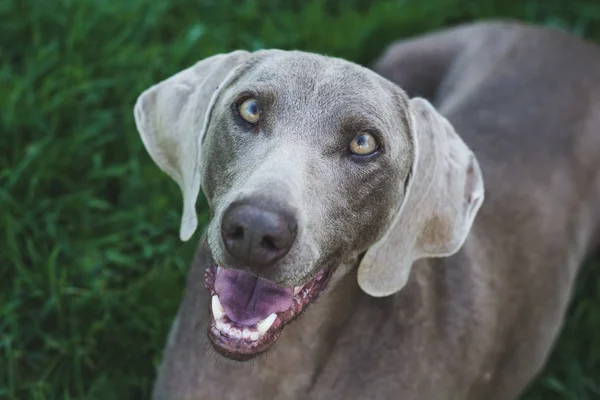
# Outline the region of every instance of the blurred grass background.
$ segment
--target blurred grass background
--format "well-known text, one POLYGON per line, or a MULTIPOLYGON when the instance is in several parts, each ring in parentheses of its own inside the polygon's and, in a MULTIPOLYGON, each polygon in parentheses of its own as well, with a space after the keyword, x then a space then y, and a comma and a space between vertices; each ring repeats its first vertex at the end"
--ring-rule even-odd
MULTIPOLYGON (((0 0, 0 399, 147 399, 170 323, 180 300, 187 266, 194 249, 193 240, 182 246, 177 237, 181 202, 178 187, 154 166, 139 140, 131 114, 135 98, 143 89, 206 56, 239 48, 254 49, 269 47, 306 50, 338 56, 364 64, 374 59, 391 40, 478 18, 509 17, 559 27, 600 42, 600 2, 596 0, 415 0, 195 0, 0 0)), ((600 399, 600 267, 592 262, 582 271, 567 323, 546 370, 525 396, 526 400, 571 399, 600 399)), ((206 207, 201 203, 201 219, 206 222, 206 207)))

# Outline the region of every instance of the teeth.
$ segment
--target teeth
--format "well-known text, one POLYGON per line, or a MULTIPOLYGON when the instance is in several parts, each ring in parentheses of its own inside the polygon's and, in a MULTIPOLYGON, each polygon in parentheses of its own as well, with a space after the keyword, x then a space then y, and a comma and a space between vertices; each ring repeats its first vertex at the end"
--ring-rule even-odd
POLYGON ((212 312, 214 316, 215 324, 216 328, 221 332, 226 334, 230 337, 237 339, 244 339, 254 341, 258 340, 271 328, 277 317, 277 316, 274 312, 256 325, 256 330, 245 327, 239 327, 230 323, 226 323, 226 313, 217 295, 213 295, 211 300, 212 312))
POLYGON ((242 338, 242 332, 240 329, 236 328, 231 328, 229 331, 229 335, 234 338, 239 340, 240 339, 242 338))
POLYGON ((212 310, 214 318, 218 321, 219 320, 223 318, 226 314, 225 310, 221 304, 219 299, 217 295, 212 296, 212 310))
POLYGON ((257 324, 257 329, 260 334, 263 335, 266 333, 273 324, 277 316, 275 313, 270 314, 268 317, 261 321, 257 324))
POLYGON ((228 323, 224 323, 224 322, 220 320, 216 320, 216 328, 220 331, 224 333, 228 333, 231 328, 231 325, 228 323))
POLYGON ((294 296, 298 294, 303 288, 303 286, 297 286, 296 288, 295 286, 294 292, 294 296))

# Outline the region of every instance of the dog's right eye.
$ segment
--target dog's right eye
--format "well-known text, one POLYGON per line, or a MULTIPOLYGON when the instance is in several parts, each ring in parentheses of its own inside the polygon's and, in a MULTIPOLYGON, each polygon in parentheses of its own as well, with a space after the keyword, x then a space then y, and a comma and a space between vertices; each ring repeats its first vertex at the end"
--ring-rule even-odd
POLYGON ((360 156, 366 156, 372 154, 378 150, 378 145, 376 140, 374 136, 366 132, 362 132, 353 139, 350 144, 350 149, 353 154, 360 156))
POLYGON ((260 109, 257 100, 253 98, 249 98, 240 104, 238 111, 241 117, 248 123, 255 124, 259 121, 260 117, 260 109))

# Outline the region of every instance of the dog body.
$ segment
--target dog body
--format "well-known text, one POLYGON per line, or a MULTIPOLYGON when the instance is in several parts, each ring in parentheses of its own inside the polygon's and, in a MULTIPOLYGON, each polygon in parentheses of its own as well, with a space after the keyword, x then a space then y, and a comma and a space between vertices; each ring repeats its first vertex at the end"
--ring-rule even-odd
MULTIPOLYGON (((335 226, 336 197, 353 217, 332 229, 341 239, 300 230, 297 239, 306 249, 301 253, 337 266, 319 300, 285 331, 265 357, 249 363, 232 363, 211 353, 205 332, 211 317, 211 294, 205 288, 205 270, 216 262, 234 264, 218 244, 219 236, 210 226, 196 253, 180 309, 167 345, 155 389, 155 399, 310 399, 497 400, 516 399, 543 365, 559 332, 579 266, 597 243, 600 202, 600 114, 594 112, 600 104, 600 52, 596 47, 560 32, 508 22, 495 22, 467 25, 393 44, 372 69, 413 96, 428 98, 478 158, 474 162, 458 142, 454 164, 464 166, 465 174, 443 174, 440 182, 460 178, 459 195, 449 189, 443 198, 457 197, 466 208, 461 227, 470 226, 468 237, 436 230, 414 236, 456 236, 443 250, 419 250, 406 273, 406 284, 394 275, 390 288, 364 274, 379 256, 362 255, 384 235, 391 250, 404 257, 403 243, 391 243, 386 229, 409 197, 401 187, 424 176, 424 171, 408 171, 410 136, 385 149, 399 160, 393 176, 385 176, 385 166, 360 176, 368 180, 382 172, 384 180, 365 189, 336 184, 346 175, 326 175, 327 166, 299 149, 310 137, 301 132, 330 130, 319 110, 338 104, 325 102, 310 111, 311 128, 292 130, 282 122, 287 116, 307 111, 290 102, 271 122, 276 129, 295 136, 299 147, 279 147, 266 173, 237 176, 235 170, 217 180, 211 178, 220 169, 239 168, 254 172, 266 166, 271 153, 265 144, 242 145, 262 163, 229 166, 216 155, 239 152, 240 142, 217 138, 216 131, 229 129, 221 123, 202 122, 207 131, 202 150, 207 163, 200 172, 214 218, 221 218, 228 206, 257 187, 266 188, 262 194, 273 198, 285 193, 297 207, 305 206, 315 215, 320 205, 331 214, 299 217, 299 223, 313 226, 320 217, 335 226), (313 164, 312 176, 328 182, 332 192, 323 197, 324 188, 298 176, 295 168, 313 164), (485 201, 479 210, 482 193, 478 187, 479 165, 485 184, 485 201), (361 202, 346 201, 362 191, 376 194, 361 202), (268 174, 274 167, 289 174, 286 182, 268 174), (397 197, 379 193, 387 178, 397 197), (366 203, 381 210, 360 218, 366 203), (361 231, 349 222, 363 227, 373 218, 382 223, 361 231)), ((424 116, 431 111, 393 92, 385 83, 341 65, 327 80, 345 76, 365 86, 368 98, 385 98, 424 116)), ((226 91, 208 105, 207 119, 221 122, 228 91, 244 85, 245 80, 264 81, 260 74, 251 68, 270 59, 266 56, 227 76, 227 69, 217 68, 226 91)), ((288 267, 255 273, 286 286, 303 283, 316 273, 316 265, 300 270, 288 267)), ((160 96, 141 104, 135 116, 148 149, 159 165, 170 159, 156 154, 144 134, 147 104, 160 105, 160 96)), ((286 76, 284 81, 309 86, 318 99, 319 89, 339 91, 349 86, 327 87, 300 76, 286 76)), ((160 166, 178 181, 186 198, 182 173, 160 166)), ((299 262, 300 244, 284 256, 299 262)), ((421 122, 415 116, 405 124, 413 129, 421 122)), ((346 100, 335 100, 352 105, 352 92, 345 91, 346 100)), ((192 198, 183 209, 189 220, 192 198)), ((404 124, 402 114, 389 125, 404 124)), ((436 130, 451 129, 440 120, 436 130)), ((176 119, 187 119, 185 106, 176 119)), ((435 145, 420 137, 420 146, 435 145)), ((190 232, 183 222, 182 238, 190 232)), ((422 200, 434 195, 424 190, 422 200)), ((301 104, 313 104, 314 97, 301 104)))

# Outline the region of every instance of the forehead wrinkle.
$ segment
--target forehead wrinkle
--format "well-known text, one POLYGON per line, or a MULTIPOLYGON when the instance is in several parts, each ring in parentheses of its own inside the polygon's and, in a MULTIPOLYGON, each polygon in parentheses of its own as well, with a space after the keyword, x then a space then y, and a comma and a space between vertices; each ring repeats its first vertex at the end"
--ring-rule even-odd
POLYGON ((357 92, 365 89, 365 83, 369 86, 368 90, 372 90, 373 83, 366 71, 355 71, 356 66, 345 61, 314 54, 293 51, 291 52, 276 52, 273 57, 266 58, 253 66, 250 78, 258 82, 271 82, 281 90, 290 93, 294 93, 293 98, 297 101, 307 102, 311 100, 331 99, 339 94, 345 93, 349 87, 354 87, 357 92), (354 83, 360 81, 360 86, 354 83))
MULTIPOLYGON (((383 89, 374 72, 340 59, 296 51, 284 51, 266 50, 252 62, 248 62, 242 72, 243 80, 271 84, 273 88, 289 93, 293 93, 298 100, 301 96, 306 101, 312 99, 328 102, 336 102, 336 97, 351 92, 359 95, 366 92, 376 93, 378 97, 387 94, 383 89), (268 53, 271 57, 265 57, 268 53)), ((370 96, 361 96, 368 101, 370 96)), ((372 107, 377 109, 377 104, 372 107)))
POLYGON ((354 70, 346 66, 339 68, 332 68, 332 72, 342 72, 337 76, 327 80, 325 74, 319 82, 317 100, 321 108, 326 109, 331 108, 338 115, 355 115, 368 121, 375 121, 382 126, 389 126, 390 119, 389 110, 394 110, 394 103, 390 95, 373 77, 369 76, 368 71, 354 70))
POLYGON ((278 97, 280 90, 274 85, 270 84, 266 82, 260 82, 250 81, 248 82, 240 82, 240 84, 236 86, 234 90, 232 90, 228 93, 228 97, 232 100, 239 96, 240 94, 247 93, 251 94, 259 98, 275 99, 278 97))
POLYGON ((271 57, 265 59, 259 64, 257 64, 254 79, 258 81, 273 82, 278 86, 287 87, 288 89, 297 88, 302 88, 314 91, 315 77, 327 62, 325 57, 313 54, 294 51, 278 51, 271 57))

